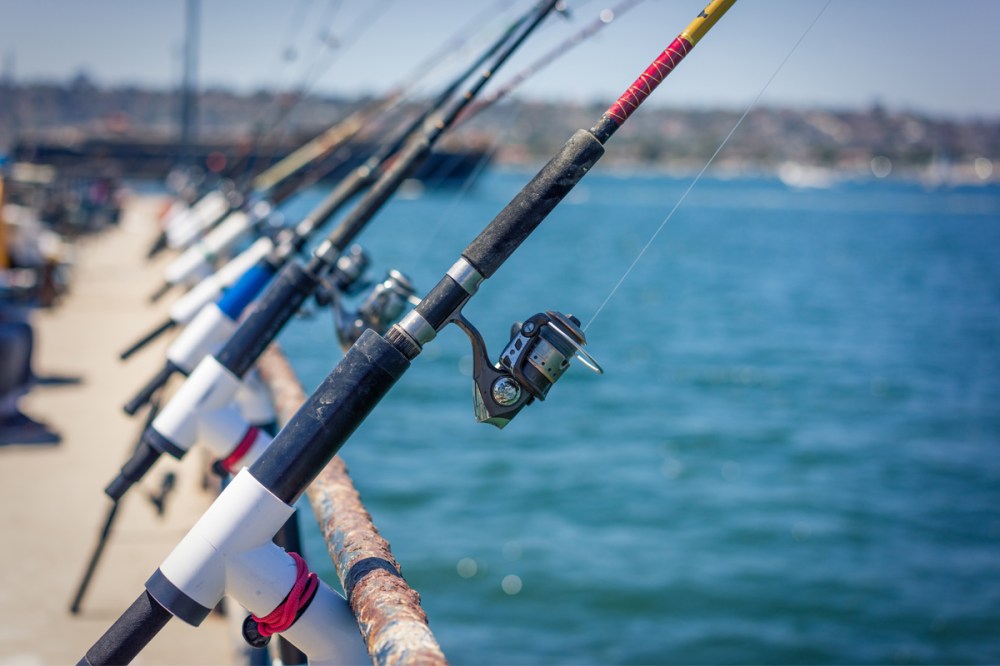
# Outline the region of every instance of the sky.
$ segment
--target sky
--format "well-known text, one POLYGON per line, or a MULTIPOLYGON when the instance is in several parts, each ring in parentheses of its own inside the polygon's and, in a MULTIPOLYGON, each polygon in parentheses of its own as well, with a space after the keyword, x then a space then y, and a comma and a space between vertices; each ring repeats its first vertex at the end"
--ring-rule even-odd
MULTIPOLYGON (((740 0, 704 39, 650 102, 676 106, 745 108, 759 96, 759 104, 821 107, 841 109, 866 108, 876 103, 892 110, 908 110, 953 117, 1000 117, 1000 53, 997 32, 1000 21, 1000 0, 740 0)), ((450 42, 451 52, 469 57, 532 1, 519 0, 200 0, 198 84, 248 91, 264 88, 291 90, 304 85, 314 93, 379 94, 414 73, 414 67, 450 42), (470 37, 462 48, 454 44, 457 33, 470 37)), ((65 80, 83 70, 98 83, 176 86, 181 79, 185 0, 0 0, 0 63, 19 80, 65 80)), ((702 8, 706 0, 645 0, 518 88, 520 98, 577 101, 613 101, 702 8)), ((620 0, 569 0, 570 18, 552 17, 496 78, 499 83, 536 60, 620 0)), ((428 91, 461 63, 454 57, 421 79, 428 91)))

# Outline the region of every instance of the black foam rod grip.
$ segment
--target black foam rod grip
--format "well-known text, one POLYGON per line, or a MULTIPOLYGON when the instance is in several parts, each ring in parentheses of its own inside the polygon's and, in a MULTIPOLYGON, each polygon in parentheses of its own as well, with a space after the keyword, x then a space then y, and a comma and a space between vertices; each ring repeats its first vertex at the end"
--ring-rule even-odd
POLYGON ((285 425, 262 455, 249 469, 250 473, 278 498, 290 505, 294 502, 409 367, 408 359, 391 344, 368 328, 328 376, 285 425))
POLYGON ((143 478, 148 471, 161 456, 161 451, 150 445, 143 437, 132 455, 125 463, 116 477, 105 489, 105 493, 117 503, 132 486, 143 478))
POLYGON ((155 600, 145 589, 143 592, 87 652, 85 656, 79 663, 94 666, 129 664, 169 621, 172 615, 155 600))
POLYGON ((167 248, 167 235, 165 231, 162 231, 158 236, 150 248, 147 253, 147 258, 152 259, 163 250, 167 248))
POLYGON ((293 261, 284 266, 259 299, 255 307, 239 326, 216 356, 217 360, 228 370, 238 377, 242 377, 257 360, 266 348, 276 337, 286 323, 292 318, 309 296, 313 295, 321 279, 312 271, 293 261))
POLYGON ((149 299, 151 303, 155 303, 159 301, 163 296, 171 290, 174 285, 169 282, 164 282, 158 289, 151 294, 149 299))
POLYGON ((589 170, 604 153, 604 146, 588 131, 578 130, 563 147, 514 198, 463 252, 463 256, 486 278, 490 277, 533 231, 589 170))

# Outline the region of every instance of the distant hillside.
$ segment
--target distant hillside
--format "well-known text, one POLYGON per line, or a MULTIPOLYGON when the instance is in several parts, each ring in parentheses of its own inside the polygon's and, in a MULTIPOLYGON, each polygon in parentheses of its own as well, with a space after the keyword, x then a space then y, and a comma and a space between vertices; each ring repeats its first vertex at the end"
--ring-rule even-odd
MULTIPOLYGON (((877 107, 865 110, 838 110, 755 108, 715 160, 714 169, 743 172, 771 172, 789 165, 871 174, 873 159, 888 161, 896 173, 921 173, 946 166, 985 180, 1000 178, 1000 118, 960 120, 889 111, 877 107)), ((67 84, 33 83, 0 85, 0 151, 10 148, 17 135, 121 134, 169 136, 177 133, 179 97, 175 92, 131 87, 98 88, 83 76, 67 84)), ((737 122, 742 111, 647 106, 640 110, 617 135, 603 162, 624 167, 691 171, 700 169, 737 122)), ((572 106, 510 101, 481 114, 448 138, 448 142, 499 144, 494 161, 509 164, 534 164, 548 159, 575 129, 592 125, 605 106, 572 106)), ((310 97, 299 102, 267 92, 245 95, 211 88, 199 95, 199 130, 202 138, 230 140, 250 136, 274 123, 279 114, 288 113, 280 129, 287 134, 308 136, 364 104, 368 100, 310 97)))

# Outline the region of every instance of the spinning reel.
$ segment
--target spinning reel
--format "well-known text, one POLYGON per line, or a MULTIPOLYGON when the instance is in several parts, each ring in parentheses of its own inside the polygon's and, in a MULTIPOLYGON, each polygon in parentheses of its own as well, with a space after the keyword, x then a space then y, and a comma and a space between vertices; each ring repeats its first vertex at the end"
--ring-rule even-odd
POLYGON ((533 315, 521 324, 515 323, 512 327, 510 340, 500 355, 497 364, 491 364, 482 336, 461 313, 453 320, 469 337, 473 348, 474 364, 473 369, 475 414, 478 422, 492 424, 501 429, 524 407, 535 399, 544 400, 550 388, 565 372, 572 357, 576 357, 587 367, 598 374, 603 374, 603 369, 583 348, 587 340, 576 317, 553 311, 533 315))
POLYGON ((339 258, 330 280, 316 299, 322 305, 333 303, 334 327, 338 342, 345 351, 369 328, 381 335, 403 314, 407 306, 419 303, 414 286, 406 275, 397 270, 389 270, 384 280, 375 284, 361 278, 370 262, 368 256, 359 245, 354 245, 339 258), (368 292, 363 297, 356 311, 348 311, 344 304, 343 295, 357 295, 367 288, 368 292))
POLYGON ((354 244, 338 258, 334 269, 324 283, 323 287, 317 293, 317 300, 322 305, 326 305, 332 302, 336 302, 336 296, 341 293, 351 295, 358 293, 371 283, 362 279, 370 263, 370 259, 368 255, 360 245, 354 244))

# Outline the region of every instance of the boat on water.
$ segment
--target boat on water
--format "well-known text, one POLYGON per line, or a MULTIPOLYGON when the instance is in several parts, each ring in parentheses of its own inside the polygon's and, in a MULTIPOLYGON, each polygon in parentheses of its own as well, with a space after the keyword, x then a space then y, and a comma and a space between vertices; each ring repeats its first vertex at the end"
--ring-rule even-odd
MULTIPOLYGON (((165 180, 178 163, 186 158, 209 169, 224 170, 227 164, 239 159, 252 163, 256 169, 264 170, 280 162, 308 140, 311 136, 293 137, 276 144, 262 143, 247 149, 243 142, 230 141, 200 142, 189 148, 181 146, 174 140, 165 138, 87 135, 75 133, 69 137, 39 135, 20 137, 11 150, 11 159, 19 163, 46 166, 58 170, 62 177, 89 177, 101 173, 141 180, 165 180)), ((412 177, 427 187, 458 187, 475 177, 490 160, 489 150, 471 147, 440 149, 433 152, 412 177)), ((315 170, 324 174, 319 181, 325 184, 336 183, 363 164, 379 147, 377 143, 369 141, 350 141, 314 165, 315 170)))
POLYGON ((781 164, 777 170, 777 176, 784 184, 792 188, 813 189, 826 189, 832 187, 842 179, 841 175, 834 169, 788 161, 781 164))

